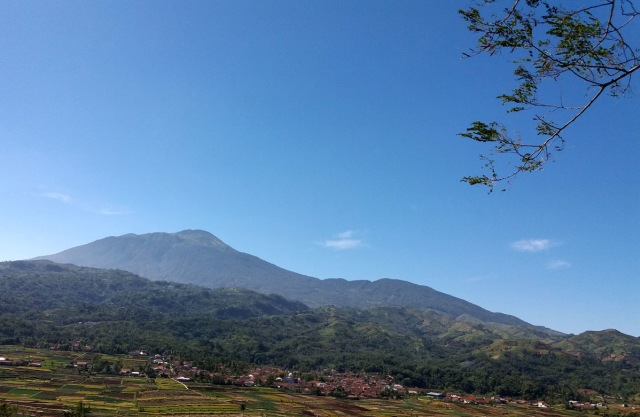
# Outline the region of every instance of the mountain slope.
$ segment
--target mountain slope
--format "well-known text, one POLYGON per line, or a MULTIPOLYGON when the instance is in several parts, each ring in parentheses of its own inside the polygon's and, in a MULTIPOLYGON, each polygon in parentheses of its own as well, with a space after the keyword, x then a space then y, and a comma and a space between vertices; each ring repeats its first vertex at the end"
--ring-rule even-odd
POLYGON ((562 340, 556 343, 555 346, 575 356, 581 356, 592 355, 602 362, 622 362, 636 365, 640 363, 640 338, 636 338, 622 333, 613 329, 599 331, 588 331, 562 340))
MULTIPOLYGON (((165 281, 155 282, 128 272, 58 264, 45 260, 4 262, 0 264, 0 315, 13 314, 19 316, 36 308, 42 312, 61 311, 61 320, 66 320, 65 315, 75 306, 92 306, 101 305, 109 308, 108 312, 95 313, 96 318, 84 318, 105 320, 104 314, 127 317, 128 313, 141 306, 154 313, 188 316, 195 315, 207 315, 219 318, 245 318, 276 314, 286 314, 309 310, 307 306, 299 302, 287 300, 279 295, 267 295, 243 289, 212 289, 189 284, 170 283, 165 281)), ((92 308, 86 308, 85 312, 91 312, 92 308)))
POLYGON ((49 260, 60 263, 67 263, 98 268, 115 268, 125 270, 150 279, 197 284, 212 287, 241 287, 263 292, 276 292, 272 289, 282 286, 295 286, 299 282, 309 283, 317 279, 290 272, 250 255, 235 250, 207 232, 188 230, 176 233, 151 233, 142 235, 128 234, 117 237, 108 237, 52 255, 35 258, 49 260))
MULTIPOLYGON (((466 316, 481 321, 510 325, 533 326, 513 316, 491 312, 471 303, 435 290, 429 287, 392 279, 348 281, 343 279, 330 279, 322 280, 289 271, 248 254, 235 250, 210 233, 198 230, 187 230, 176 233, 129 234, 117 237, 108 237, 52 255, 35 258, 92 267, 122 269, 153 280, 163 280, 202 285, 213 288, 228 287, 240 287, 267 294, 278 294, 290 299, 298 300, 312 307, 327 305, 358 307, 389 306, 406 306, 437 311, 453 317, 466 316)), ((535 327, 543 333, 559 334, 548 329, 535 327)))
POLYGON ((148 352, 169 352, 208 370, 220 370, 219 364, 239 365, 243 362, 263 366, 276 366, 302 372, 324 369, 373 372, 391 376, 404 385, 431 389, 530 398, 556 398, 564 401, 585 388, 629 398, 640 390, 640 340, 614 331, 592 332, 550 340, 525 327, 476 322, 429 311, 404 307, 375 307, 366 309, 322 307, 311 310, 298 303, 245 290, 204 288, 193 285, 151 281, 121 270, 107 270, 58 264, 47 261, 0 262, 0 345, 13 344, 32 347, 66 349, 105 353, 148 352), (625 354, 621 361, 610 360, 609 352, 625 354))

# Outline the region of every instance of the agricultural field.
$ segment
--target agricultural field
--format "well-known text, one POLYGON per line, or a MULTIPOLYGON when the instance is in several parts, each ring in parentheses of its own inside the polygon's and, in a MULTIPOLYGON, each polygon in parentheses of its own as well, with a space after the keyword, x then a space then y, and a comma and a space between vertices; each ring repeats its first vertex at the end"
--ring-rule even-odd
MULTIPOLYGON (((539 416, 548 417, 578 417, 580 413, 559 408, 542 410, 523 405, 511 405, 492 406, 452 404, 419 396, 412 396, 402 400, 386 400, 380 399, 352 400, 321 396, 287 393, 273 388, 257 387, 241 387, 191 383, 182 383, 169 378, 156 378, 94 375, 69 365, 81 361, 91 362, 95 357, 90 353, 37 350, 18 347, 0 346, 0 356, 18 357, 33 365, 19 366, 0 366, 0 400, 18 407, 20 415, 62 417, 65 411, 73 410, 80 402, 91 408, 91 416, 138 416, 142 417, 181 416, 267 416, 271 417, 298 416, 314 416, 323 417, 346 416, 364 417, 423 416, 480 417, 484 416, 511 417, 539 416)), ((147 363, 143 358, 122 357, 110 357, 132 368, 136 368, 147 363)))

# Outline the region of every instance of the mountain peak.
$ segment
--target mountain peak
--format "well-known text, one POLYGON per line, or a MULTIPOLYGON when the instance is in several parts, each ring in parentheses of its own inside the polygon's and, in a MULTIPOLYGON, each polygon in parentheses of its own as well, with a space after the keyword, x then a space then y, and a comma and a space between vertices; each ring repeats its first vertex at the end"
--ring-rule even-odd
POLYGON ((193 230, 189 229, 172 234, 175 236, 188 243, 195 244, 195 245, 211 247, 219 249, 233 249, 228 245, 221 240, 212 234, 206 231, 202 230, 193 230))
POLYGON ((549 329, 539 328, 512 316, 491 312, 469 302, 437 291, 429 287, 394 279, 384 279, 377 281, 348 281, 340 279, 321 280, 289 271, 251 255, 235 250, 210 233, 202 230, 184 230, 176 233, 129 234, 118 237, 109 237, 55 254, 39 258, 62 263, 69 263, 97 268, 121 269, 151 279, 204 285, 212 288, 229 287, 239 287, 267 294, 278 294, 286 298, 300 301, 312 307, 330 305, 360 308, 384 306, 410 306, 414 308, 432 310, 454 317, 469 316, 481 321, 528 327, 549 334, 549 329))

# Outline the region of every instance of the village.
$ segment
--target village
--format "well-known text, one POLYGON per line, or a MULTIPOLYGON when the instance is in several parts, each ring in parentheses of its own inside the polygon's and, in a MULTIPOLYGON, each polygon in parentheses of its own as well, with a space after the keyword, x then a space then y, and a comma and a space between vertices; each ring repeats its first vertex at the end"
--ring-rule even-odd
MULTIPOLYGON (((299 373, 286 371, 275 367, 253 367, 246 373, 236 376, 224 365, 220 365, 216 372, 198 368, 191 360, 182 360, 157 354, 149 356, 144 351, 133 351, 128 354, 133 357, 149 359, 147 365, 136 368, 124 367, 118 368, 113 365, 97 368, 95 361, 85 360, 76 360, 64 366, 75 369, 79 372, 98 373, 117 373, 121 376, 137 378, 170 378, 182 384, 188 389, 190 384, 207 382, 222 385, 232 385, 245 388, 258 387, 269 387, 293 393, 327 396, 355 400, 373 398, 401 399, 407 396, 425 396, 435 400, 452 403, 483 405, 511 404, 526 405, 542 409, 551 408, 551 405, 542 400, 527 400, 496 396, 485 397, 472 395, 432 391, 411 387, 406 387, 396 382, 391 375, 383 376, 371 373, 339 372, 335 370, 325 369, 320 371, 299 373)), ((600 402, 595 403, 570 400, 567 404, 555 406, 579 410, 596 410, 602 408, 607 408, 607 404, 600 402)), ((15 358, 0 357, 0 366, 18 366, 41 367, 41 362, 15 358)), ((91 350, 88 345, 85 350, 91 350)))
POLYGON ((111 415, 115 412, 122 416, 150 413, 160 416, 182 415, 196 409, 214 415, 237 415, 238 410, 257 416, 270 415, 332 415, 326 410, 338 410, 352 416, 403 415, 410 409, 421 415, 430 415, 436 411, 460 417, 502 415, 505 406, 514 417, 545 416, 550 411, 559 416, 569 416, 581 413, 637 417, 637 407, 615 403, 613 398, 608 404, 582 401, 557 402, 533 401, 506 397, 472 395, 405 386, 391 375, 362 372, 344 372, 328 369, 306 372, 263 366, 250 366, 245 363, 207 363, 207 369, 200 368, 200 363, 170 354, 152 354, 142 351, 133 351, 126 355, 109 355, 97 353, 92 347, 83 345, 80 349, 66 350, 51 346, 47 349, 31 349, 18 346, 3 346, 0 352, 0 402, 19 409, 22 415, 38 415, 42 417, 62 417, 81 402, 90 407, 97 417, 111 415))
MULTIPOLYGON (((391 375, 383 376, 371 373, 339 372, 335 370, 324 369, 317 372, 295 373, 272 367, 254 367, 244 375, 232 376, 222 368, 219 373, 196 368, 191 361, 167 360, 157 353, 151 360, 153 371, 157 377, 172 378, 188 387, 189 383, 199 381, 214 381, 221 384, 230 384, 247 388, 265 386, 296 393, 327 396, 356 400, 370 398, 386 398, 399 399, 408 396, 425 396, 435 400, 452 403, 480 405, 517 404, 544 409, 553 407, 543 400, 527 400, 496 396, 486 397, 454 393, 431 391, 413 387, 406 387, 396 382, 391 375)), ((570 400, 563 408, 582 410, 594 410, 608 407, 603 402, 594 403, 570 400)), ((121 369, 121 375, 140 376, 140 373, 127 369, 121 369)))

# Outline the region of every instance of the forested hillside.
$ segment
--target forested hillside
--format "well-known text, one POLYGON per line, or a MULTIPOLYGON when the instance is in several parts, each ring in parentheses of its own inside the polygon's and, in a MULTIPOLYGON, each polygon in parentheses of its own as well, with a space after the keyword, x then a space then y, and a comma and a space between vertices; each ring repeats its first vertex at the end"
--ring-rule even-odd
MULTIPOLYGON (((459 298, 437 291, 430 287, 396 279, 363 280, 351 281, 340 279, 319 279, 286 270, 252 255, 235 250, 210 233, 202 230, 186 230, 176 233, 127 234, 115 237, 108 237, 55 254, 38 258, 64 263, 100 268, 118 268, 154 280, 163 280, 195 284, 212 288, 231 287, 240 287, 266 294, 278 294, 293 300, 298 300, 312 307, 332 306, 363 308, 385 306, 402 307, 406 306, 437 311, 455 317, 466 315, 485 322, 536 327, 516 317, 507 314, 492 312, 459 298)), ((553 334, 560 334, 544 327, 537 327, 538 330, 553 334)))
POLYGON ((238 289, 211 289, 190 285, 151 281, 123 271, 96 269, 57 264, 47 261, 20 261, 0 263, 0 343, 49 348, 90 350, 108 353, 124 353, 135 350, 153 353, 173 352, 193 360, 202 368, 213 368, 220 362, 238 361, 304 371, 328 369, 377 372, 394 375, 403 384, 431 389, 537 398, 576 399, 584 388, 629 399, 640 392, 640 340, 615 332, 597 332, 570 337, 551 336, 526 326, 492 325, 412 308, 382 307, 365 309, 326 307, 311 309, 297 302, 238 289))

